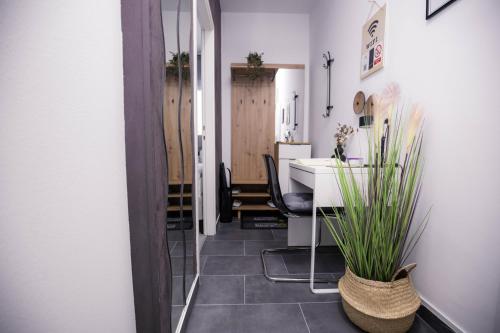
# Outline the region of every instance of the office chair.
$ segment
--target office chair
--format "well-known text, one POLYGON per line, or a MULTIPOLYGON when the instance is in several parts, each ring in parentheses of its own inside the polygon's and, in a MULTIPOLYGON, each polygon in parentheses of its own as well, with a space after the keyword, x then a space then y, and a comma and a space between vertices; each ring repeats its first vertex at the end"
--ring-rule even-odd
MULTIPOLYGON (((289 193, 282 195, 278 176, 273 158, 268 154, 263 155, 267 172, 269 189, 272 201, 281 214, 289 218, 307 217, 312 216, 313 212, 313 193, 289 193)), ((269 280, 275 282, 289 282, 306 283, 311 280, 308 278, 276 277, 269 275, 266 264, 265 255, 269 253, 279 253, 290 254, 308 251, 310 252, 310 246, 293 246, 295 247, 262 249, 261 256, 265 277, 269 280)), ((337 282, 339 279, 315 279, 314 283, 322 283, 337 282)), ((319 242, 314 246, 319 247, 321 240, 321 227, 319 233, 319 242)))

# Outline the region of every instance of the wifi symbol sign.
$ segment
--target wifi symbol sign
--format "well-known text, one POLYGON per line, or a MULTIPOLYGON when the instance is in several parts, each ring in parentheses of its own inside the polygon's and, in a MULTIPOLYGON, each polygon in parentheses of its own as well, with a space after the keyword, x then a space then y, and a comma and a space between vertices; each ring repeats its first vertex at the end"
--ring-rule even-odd
POLYGON ((379 21, 378 20, 374 20, 376 21, 373 21, 370 25, 368 29, 368 32, 372 38, 378 26, 379 21))

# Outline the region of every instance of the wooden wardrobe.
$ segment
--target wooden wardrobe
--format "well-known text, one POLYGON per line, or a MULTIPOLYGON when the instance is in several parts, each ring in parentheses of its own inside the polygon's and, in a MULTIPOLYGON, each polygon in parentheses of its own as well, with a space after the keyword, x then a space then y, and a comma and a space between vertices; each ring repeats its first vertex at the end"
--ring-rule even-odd
POLYGON ((275 88, 274 75, 266 75, 254 80, 244 76, 238 76, 233 74, 231 93, 232 97, 231 114, 231 133, 232 183, 237 184, 267 184, 267 175, 262 154, 273 154, 275 137, 275 88))

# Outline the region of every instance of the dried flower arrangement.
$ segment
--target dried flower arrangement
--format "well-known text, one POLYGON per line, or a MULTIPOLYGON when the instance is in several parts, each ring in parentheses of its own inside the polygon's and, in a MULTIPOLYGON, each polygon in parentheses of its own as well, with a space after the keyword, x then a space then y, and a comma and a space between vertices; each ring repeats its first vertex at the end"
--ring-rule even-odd
POLYGON ((340 146, 344 147, 346 143, 351 136, 355 131, 353 127, 345 124, 338 123, 337 132, 334 137, 335 137, 336 142, 336 146, 340 146))
POLYGON ((346 158, 343 153, 344 153, 344 149, 346 144, 349 139, 355 132, 354 128, 345 124, 338 123, 337 129, 337 133, 334 135, 336 146, 334 150, 334 155, 333 153, 332 158, 338 158, 345 162, 346 158))

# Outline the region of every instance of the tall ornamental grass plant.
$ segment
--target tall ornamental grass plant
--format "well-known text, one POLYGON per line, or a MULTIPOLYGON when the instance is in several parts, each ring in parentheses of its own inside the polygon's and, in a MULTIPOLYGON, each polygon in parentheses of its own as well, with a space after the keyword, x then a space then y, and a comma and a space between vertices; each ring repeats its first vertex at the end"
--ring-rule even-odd
POLYGON ((419 106, 413 106, 409 117, 405 112, 405 107, 398 109, 399 89, 397 85, 393 84, 388 86, 382 95, 375 98, 373 126, 369 131, 368 138, 367 174, 362 181, 356 179, 351 166, 345 166, 337 159, 338 182, 345 208, 341 210, 334 207, 334 216, 324 215, 326 224, 345 258, 346 264, 353 273, 360 277, 371 280, 389 282, 394 274, 405 262, 419 240, 429 220, 430 209, 422 220, 415 222, 415 212, 422 186, 422 172, 423 168, 422 147, 423 136, 422 125, 422 113, 419 106))

